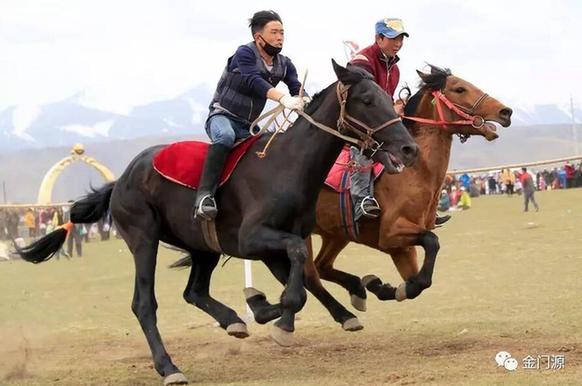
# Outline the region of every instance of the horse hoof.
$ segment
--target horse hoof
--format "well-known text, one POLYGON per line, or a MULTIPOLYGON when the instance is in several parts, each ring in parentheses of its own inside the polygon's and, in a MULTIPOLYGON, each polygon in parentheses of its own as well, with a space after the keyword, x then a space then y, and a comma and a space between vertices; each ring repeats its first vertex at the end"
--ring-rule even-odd
POLYGON ((395 297, 398 302, 400 302, 407 299, 406 290, 406 284, 407 283, 403 282, 398 287, 395 292, 395 297))
POLYGON ((245 296, 246 301, 247 300, 255 296, 259 295, 265 298, 266 298, 265 294, 262 292, 252 287, 248 287, 243 289, 243 292, 245 296))
POLYGON ((365 287, 367 288, 370 283, 376 280, 380 281, 381 284, 381 281, 376 275, 370 274, 371 275, 367 275, 361 278, 361 284, 365 287))
POLYGON ((229 325, 226 329, 227 334, 231 336, 233 336, 240 339, 247 338, 249 335, 246 324, 242 323, 234 323, 229 325))
POLYGON ((175 373, 168 376, 164 379, 164 386, 183 385, 189 384, 187 379, 182 373, 178 372, 179 373, 175 373))
POLYGON ((358 296, 352 293, 351 298, 351 303, 354 308, 359 311, 364 312, 367 310, 366 301, 366 299, 358 296))
POLYGON ((286 331, 274 325, 271 332, 271 336, 274 341, 281 346, 285 347, 289 347, 294 345, 294 339, 293 332, 286 331))
POLYGON ((348 331, 358 331, 363 329, 364 327, 363 326, 356 317, 348 319, 342 325, 343 330, 348 331))

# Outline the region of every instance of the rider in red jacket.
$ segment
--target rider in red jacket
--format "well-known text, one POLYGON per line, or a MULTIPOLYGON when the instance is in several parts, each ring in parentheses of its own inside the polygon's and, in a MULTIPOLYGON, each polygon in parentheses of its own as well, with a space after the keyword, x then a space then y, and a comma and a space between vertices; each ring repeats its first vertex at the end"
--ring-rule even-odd
MULTIPOLYGON (((393 99, 395 90, 399 81, 400 74, 397 64, 399 60, 397 53, 402 48, 405 36, 410 36, 404 29, 401 19, 387 18, 377 22, 375 26, 375 43, 357 53, 352 60, 351 64, 361 67, 371 73, 380 87, 393 99)), ((380 214, 380 207, 373 194, 373 184, 371 167, 372 161, 366 157, 355 147, 351 147, 350 151, 352 160, 360 165, 351 172, 351 194, 354 205, 354 220, 357 221, 362 215, 371 218, 377 218, 380 214)), ((403 114, 403 104, 396 104, 395 109, 399 116, 403 114)))

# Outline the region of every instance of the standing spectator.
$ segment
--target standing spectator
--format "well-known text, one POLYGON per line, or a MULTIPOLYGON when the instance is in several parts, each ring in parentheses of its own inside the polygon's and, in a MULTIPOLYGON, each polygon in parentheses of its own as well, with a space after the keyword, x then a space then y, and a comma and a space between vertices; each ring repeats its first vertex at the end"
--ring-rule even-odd
POLYGON ((74 243, 77 254, 78 257, 82 257, 82 243, 83 235, 80 233, 85 229, 82 224, 74 224, 72 227, 67 240, 67 255, 73 258, 73 243, 74 243))
POLYGON ((511 169, 502 169, 501 173, 501 177, 504 185, 506 193, 511 196, 514 192, 515 176, 510 170, 511 169))
POLYGON ((546 188, 546 189, 551 188, 552 181, 551 174, 547 169, 544 169, 543 173, 542 171, 544 181, 546 188))
POLYGON ((541 173, 537 173, 540 175, 538 189, 541 191, 543 191, 547 189, 546 180, 543 174, 541 173))
POLYGON ((526 171, 528 170, 524 167, 519 177, 522 185, 524 196, 524 212, 528 212, 528 205, 530 200, 535 207, 536 211, 539 211, 539 207, 535 200, 534 193, 535 195, 535 186, 531 174, 526 171))
POLYGON ((497 183, 493 175, 491 174, 490 174, 487 181, 488 183, 488 194, 496 194, 497 192, 497 183))
POLYGON ((459 177, 459 181, 461 185, 461 187, 464 187, 468 190, 470 186, 471 180, 470 176, 466 173, 464 173, 459 177))
POLYGON ((564 169, 566 177, 566 181, 565 188, 570 188, 574 187, 575 177, 575 169, 573 165, 569 162, 568 161, 564 167, 564 169))
POLYGON ((51 217, 48 208, 42 208, 38 214, 38 236, 42 237, 46 235, 47 233, 46 229, 47 227, 48 221, 49 221, 51 217))
MULTIPOLYGON (((78 257, 82 257, 82 236, 81 231, 84 228, 82 224, 74 224, 71 229, 68 236, 67 241, 67 253, 64 255, 68 257, 73 257, 73 244, 75 244, 75 247, 78 257)), ((63 207, 63 219, 64 223, 70 221, 70 207, 63 207)), ((68 201, 71 203, 74 201, 68 201)))
POLYGON ((564 189, 566 188, 567 184, 567 179, 566 172, 564 168, 562 168, 558 169, 559 188, 564 189))
POLYGON ((19 234, 18 230, 18 226, 20 221, 20 217, 17 209, 13 209, 8 211, 7 222, 7 228, 8 236, 10 240, 14 240, 20 237, 19 234))
POLYGON ((24 218, 24 222, 28 230, 29 236, 31 238, 35 238, 37 234, 36 231, 36 217, 34 212, 32 208, 29 208, 26 212, 24 218))

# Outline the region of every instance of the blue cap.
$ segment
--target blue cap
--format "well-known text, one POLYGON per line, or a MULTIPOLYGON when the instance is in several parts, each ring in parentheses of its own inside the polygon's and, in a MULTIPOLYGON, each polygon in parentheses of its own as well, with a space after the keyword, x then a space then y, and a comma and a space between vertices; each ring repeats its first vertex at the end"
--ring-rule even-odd
POLYGON ((409 38, 409 34, 405 30, 401 19, 393 18, 386 18, 377 22, 375 26, 375 31, 377 35, 381 35, 385 36, 389 38, 395 38, 400 35, 404 35, 409 38))

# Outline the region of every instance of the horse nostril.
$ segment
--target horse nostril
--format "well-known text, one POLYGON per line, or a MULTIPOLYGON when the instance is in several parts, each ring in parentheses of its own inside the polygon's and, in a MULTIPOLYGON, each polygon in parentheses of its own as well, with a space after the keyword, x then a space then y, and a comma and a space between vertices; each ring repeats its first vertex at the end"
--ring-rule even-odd
POLYGON ((513 111, 512 110, 512 109, 507 107, 502 109, 499 112, 499 116, 504 119, 510 119, 513 111))
POLYGON ((418 147, 415 143, 411 145, 403 145, 400 149, 402 153, 407 159, 411 161, 415 159, 416 159, 417 156, 419 151, 418 147))

